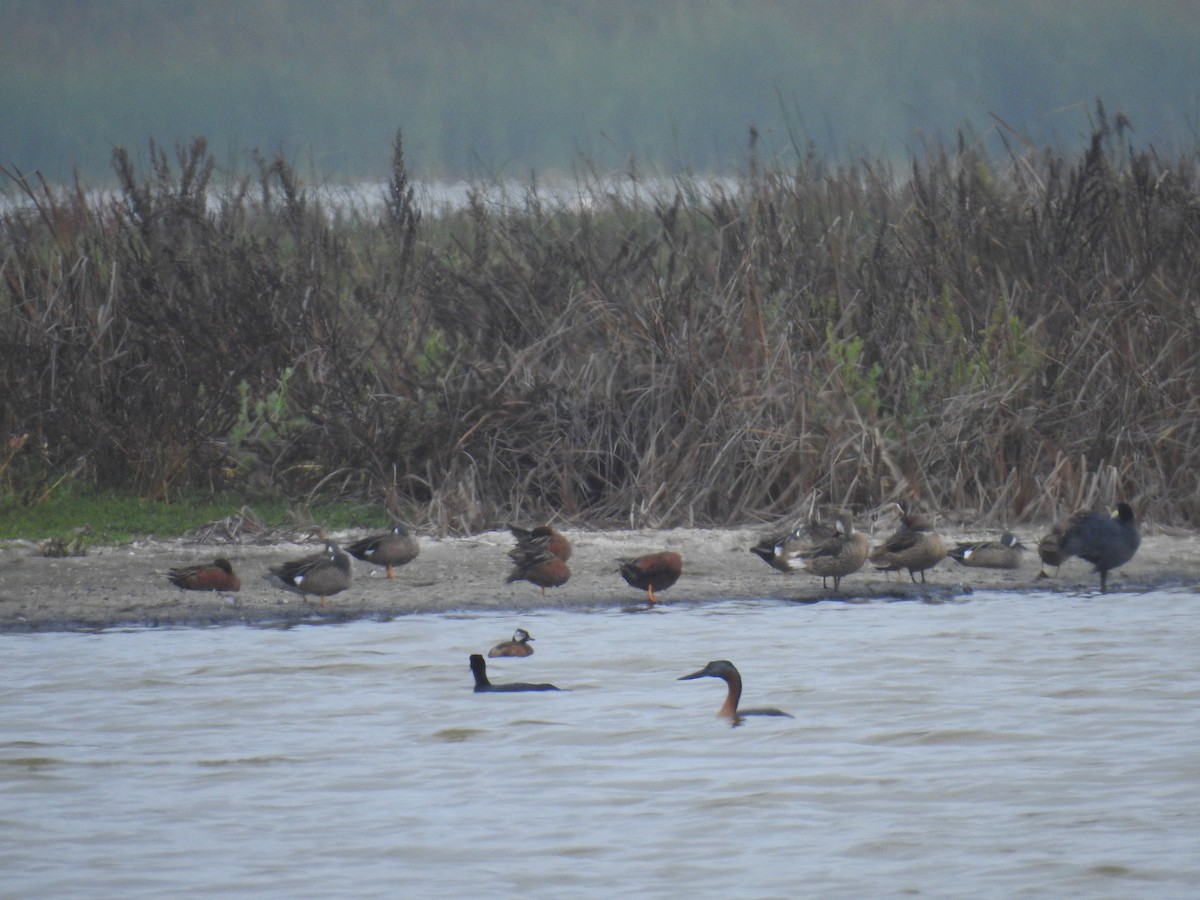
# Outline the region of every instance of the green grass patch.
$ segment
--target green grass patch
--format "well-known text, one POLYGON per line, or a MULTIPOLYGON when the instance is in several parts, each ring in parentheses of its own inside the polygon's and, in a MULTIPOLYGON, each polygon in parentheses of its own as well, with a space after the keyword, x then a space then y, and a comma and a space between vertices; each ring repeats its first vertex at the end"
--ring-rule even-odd
POLYGON ((148 537, 167 538, 179 537, 191 530, 238 512, 246 505, 269 527, 311 522, 332 531, 354 528, 387 527, 390 523, 380 504, 340 502, 303 507, 275 499, 248 501, 242 497, 225 498, 203 495, 166 502, 146 500, 127 494, 112 492, 77 490, 57 492, 41 504, 24 506, 9 498, 0 498, 0 540, 26 539, 37 540, 71 536, 78 527, 90 526, 93 532, 90 543, 119 544, 148 537))

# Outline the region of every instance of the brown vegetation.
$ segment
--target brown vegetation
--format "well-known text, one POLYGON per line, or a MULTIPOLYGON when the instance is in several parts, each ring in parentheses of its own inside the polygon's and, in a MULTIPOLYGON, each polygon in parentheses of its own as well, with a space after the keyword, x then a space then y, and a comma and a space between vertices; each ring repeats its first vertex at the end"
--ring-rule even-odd
POLYGON ((0 460, 6 491, 34 501, 68 471, 88 482, 163 497, 188 489, 391 497, 414 519, 445 533, 553 513, 572 520, 662 526, 795 516, 812 492, 852 508, 909 495, 940 511, 998 523, 1047 520, 1085 504, 1123 499, 1159 522, 1200 522, 1200 203, 1194 158, 1167 160, 1132 146, 1124 117, 1110 124, 1100 107, 1091 145, 1076 158, 1019 148, 994 161, 966 141, 925 153, 903 176, 881 162, 833 169, 811 156, 790 170, 762 166, 754 157, 735 189, 709 191, 684 178, 646 202, 612 196, 600 179, 580 178, 583 203, 567 205, 529 187, 515 210, 475 197, 465 210, 421 217, 396 137, 388 202, 381 213, 318 202, 283 159, 259 159, 259 171, 223 193, 210 189, 213 161, 201 139, 171 155, 152 147, 150 172, 139 175, 122 148, 113 155, 121 190, 103 199, 78 185, 65 193, 5 171, 22 193, 0 216, 0 433, 35 437, 0 460))

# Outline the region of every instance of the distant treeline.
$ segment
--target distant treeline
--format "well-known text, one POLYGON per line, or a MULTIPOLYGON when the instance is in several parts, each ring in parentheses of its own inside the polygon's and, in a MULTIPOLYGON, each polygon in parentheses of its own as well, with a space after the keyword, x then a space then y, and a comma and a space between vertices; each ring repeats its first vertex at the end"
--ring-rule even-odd
POLYGON ((998 120, 1035 142, 1071 152, 1087 142, 1087 109, 1097 95, 1129 115, 1143 144, 1174 154, 1197 132, 1196 73, 1200 71, 1200 19, 1192 2, 1145 0, 954 2, 947 0, 824 0, 737 2, 733 0, 404 0, 261 0, 5 0, 0 7, 0 164, 66 182, 75 168, 93 183, 109 177, 109 148, 128 146, 141 166, 147 135, 169 144, 204 134, 220 168, 231 172, 248 168, 253 152, 285 155, 306 177, 342 180, 386 177, 388 141, 403 128, 411 170, 423 177, 525 178, 529 172, 568 171, 581 158, 618 171, 628 159, 666 171, 727 172, 743 159, 747 129, 759 129, 762 153, 795 162, 811 146, 832 159, 904 159, 927 139, 965 129, 992 140, 998 120))
POLYGON ((1041 522, 1080 506, 1122 499, 1158 522, 1200 522, 1200 210, 1195 154, 1170 160, 1133 146, 1125 122, 1097 108, 1091 145, 1074 157, 1019 149, 995 158, 963 139, 898 170, 880 162, 833 169, 812 157, 787 170, 761 164, 752 150, 739 183, 713 191, 683 177, 640 202, 606 190, 602 179, 581 178, 570 205, 529 186, 514 204, 490 205, 484 184, 464 210, 421 216, 397 134, 387 204, 369 211, 317 202, 285 158, 263 157, 254 173, 218 191, 211 182, 215 162, 201 139, 170 151, 152 147, 150 168, 138 171, 123 148, 113 155, 121 190, 111 198, 24 181, 25 201, 0 217, 0 435, 0 493, 33 501, 63 479, 166 498, 189 492, 396 499, 415 521, 450 532, 549 514, 580 522, 667 526, 795 517, 813 495, 857 508, 905 497, 946 513, 993 523, 1041 522))

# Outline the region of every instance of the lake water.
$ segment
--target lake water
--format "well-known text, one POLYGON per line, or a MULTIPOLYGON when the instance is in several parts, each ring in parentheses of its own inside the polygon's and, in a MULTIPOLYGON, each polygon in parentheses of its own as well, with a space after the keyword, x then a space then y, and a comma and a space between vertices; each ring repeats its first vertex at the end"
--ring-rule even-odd
POLYGON ((956 603, 737 603, 667 606, 654 610, 427 615, 345 625, 0 635, 4 666, 0 697, 0 897, 461 897, 465 896, 638 897, 1197 897, 1200 879, 1200 596, 1184 591, 1134 595, 976 594, 956 603), (518 625, 536 637, 534 657, 489 661, 492 680, 553 681, 571 693, 473 695, 466 657, 508 637, 518 625), (743 705, 779 705, 796 718, 753 718, 735 729, 713 716, 725 696, 720 680, 675 680, 720 657, 736 662, 746 682, 743 705))

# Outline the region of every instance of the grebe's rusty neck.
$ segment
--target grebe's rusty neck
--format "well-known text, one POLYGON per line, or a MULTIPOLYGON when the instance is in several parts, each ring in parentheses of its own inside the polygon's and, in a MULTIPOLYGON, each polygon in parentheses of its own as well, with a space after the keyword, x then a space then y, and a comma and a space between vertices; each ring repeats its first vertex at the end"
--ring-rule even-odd
POLYGON ((716 660, 708 663, 705 668, 689 675, 683 676, 677 680, 689 680, 705 677, 717 677, 723 679, 727 685, 727 694, 725 702, 719 710, 717 716, 736 722, 738 718, 737 708, 743 689, 742 680, 740 674, 734 665, 726 660, 716 660))
POLYGON ((738 706, 742 692, 742 680, 740 674, 734 665, 727 660, 716 660, 708 663, 705 668, 689 675, 683 676, 677 680, 689 680, 704 677, 718 677, 725 681, 728 689, 725 702, 717 713, 718 717, 728 719, 732 725, 736 726, 741 723, 744 716, 775 716, 793 718, 790 714, 776 708, 756 708, 739 710, 738 706))

